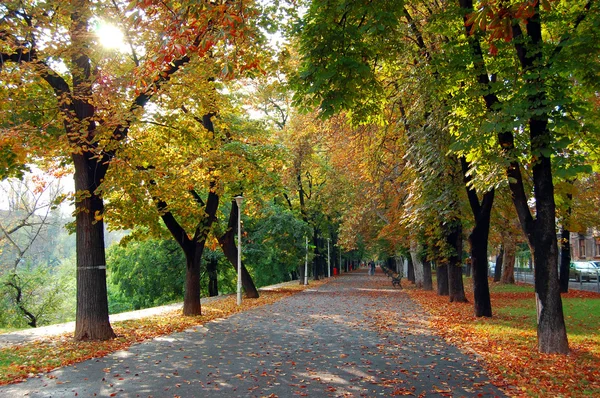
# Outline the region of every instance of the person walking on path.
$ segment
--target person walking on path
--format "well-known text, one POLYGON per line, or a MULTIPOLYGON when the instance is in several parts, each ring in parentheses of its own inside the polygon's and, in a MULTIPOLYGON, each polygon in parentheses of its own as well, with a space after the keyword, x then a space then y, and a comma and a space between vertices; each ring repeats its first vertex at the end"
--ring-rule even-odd
POLYGON ((0 387, 0 397, 110 397, 292 397, 296 395, 314 397, 370 397, 403 395, 426 396, 505 396, 488 379, 484 371, 474 359, 434 335, 428 326, 426 315, 404 292, 389 288, 384 278, 370 278, 363 272, 342 275, 315 289, 310 289, 279 301, 181 332, 132 346, 128 349, 30 378, 22 383, 0 387))

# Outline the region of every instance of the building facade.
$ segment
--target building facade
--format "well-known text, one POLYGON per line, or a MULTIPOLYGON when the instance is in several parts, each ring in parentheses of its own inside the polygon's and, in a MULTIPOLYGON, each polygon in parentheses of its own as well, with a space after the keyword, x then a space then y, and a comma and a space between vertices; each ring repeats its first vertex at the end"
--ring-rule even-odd
POLYGON ((600 231, 594 228, 595 229, 590 229, 585 233, 570 233, 571 256, 573 261, 600 260, 600 231))

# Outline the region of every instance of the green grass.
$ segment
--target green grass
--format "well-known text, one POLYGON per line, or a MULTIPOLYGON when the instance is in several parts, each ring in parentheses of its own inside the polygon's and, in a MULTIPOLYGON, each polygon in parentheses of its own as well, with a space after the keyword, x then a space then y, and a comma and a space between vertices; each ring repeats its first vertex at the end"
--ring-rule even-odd
POLYGON ((534 291, 533 285, 525 284, 503 284, 495 282, 490 282, 490 293, 529 293, 534 291))
MULTIPOLYGON (((563 298, 563 309, 568 335, 586 336, 588 337, 595 336, 600 338, 600 299, 586 298, 563 298)), ((510 306, 495 308, 495 313, 518 319, 524 326, 536 328, 536 314, 535 301, 530 299, 522 299, 520 300, 512 300, 510 306)))
POLYGON ((13 351, 5 350, 0 350, 0 368, 3 368, 8 366, 20 360, 19 356, 15 354, 14 353, 13 351))
POLYGON ((593 335, 600 336, 600 299, 582 298, 567 298, 563 300, 563 309, 565 316, 565 321, 567 325, 568 334, 579 335, 593 335))

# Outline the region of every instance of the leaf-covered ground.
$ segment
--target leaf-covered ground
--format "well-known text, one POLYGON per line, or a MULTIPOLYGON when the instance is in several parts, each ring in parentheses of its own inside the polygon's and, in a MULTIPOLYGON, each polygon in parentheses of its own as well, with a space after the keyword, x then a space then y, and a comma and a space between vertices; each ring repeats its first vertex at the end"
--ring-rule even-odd
POLYGON ((511 395, 527 397, 587 397, 600 396, 600 297, 598 293, 572 290, 562 296, 571 354, 567 355, 550 355, 537 353, 534 294, 532 285, 505 286, 491 282, 493 319, 476 318, 473 314, 473 299, 470 280, 464 280, 470 303, 448 303, 448 298, 439 296, 434 292, 422 291, 408 285, 406 291, 432 315, 431 326, 447 340, 465 349, 473 351, 479 355, 496 385, 507 388, 511 395))
POLYGON ((183 317, 180 312, 176 311, 158 316, 114 323, 113 328, 118 337, 112 340, 100 342, 78 342, 73 340, 71 334, 54 337, 17 346, 0 349, 0 385, 16 382, 41 372, 46 372, 59 367, 83 361, 88 359, 101 357, 113 352, 127 348, 133 344, 157 337, 185 330, 192 326, 201 325, 213 320, 226 317, 241 311, 272 303, 308 288, 315 288, 327 282, 326 280, 312 281, 309 286, 295 285, 287 285, 283 288, 273 289, 261 292, 259 299, 244 299, 240 308, 236 304, 236 296, 231 296, 203 305, 202 309, 203 315, 196 317, 183 317))

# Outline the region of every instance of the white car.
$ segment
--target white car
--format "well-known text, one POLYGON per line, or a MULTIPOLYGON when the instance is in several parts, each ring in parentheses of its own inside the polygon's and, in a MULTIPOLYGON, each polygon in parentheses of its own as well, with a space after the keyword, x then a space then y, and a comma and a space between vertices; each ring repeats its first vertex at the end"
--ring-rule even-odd
POLYGON ((569 273, 569 278, 574 279, 579 282, 582 281, 598 280, 600 272, 600 267, 593 261, 577 261, 571 263, 569 273))

